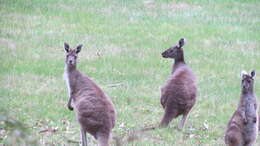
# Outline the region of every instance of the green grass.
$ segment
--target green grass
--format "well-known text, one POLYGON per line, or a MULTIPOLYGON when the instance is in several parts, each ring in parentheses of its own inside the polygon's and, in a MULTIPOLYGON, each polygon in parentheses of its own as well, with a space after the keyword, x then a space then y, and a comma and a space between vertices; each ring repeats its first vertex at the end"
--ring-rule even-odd
MULTIPOLYGON (((76 0, 21 0, 0 0, 0 95, 1 107, 8 111, 9 116, 24 122, 29 128, 32 135, 37 137, 41 145, 73 145, 73 143, 68 143, 67 139, 80 141, 79 127, 74 112, 70 112, 66 107, 67 99, 66 85, 62 78, 64 66, 64 58, 63 43, 68 42, 72 47, 83 43, 83 49, 79 56, 79 70, 95 80, 112 99, 117 111, 117 119, 116 126, 113 130, 113 134, 121 134, 159 123, 163 114, 163 110, 160 104, 160 88, 166 81, 170 73, 172 60, 163 59, 160 53, 169 47, 176 44, 180 37, 185 37, 188 42, 185 48, 185 60, 197 75, 199 92, 197 103, 190 115, 184 131, 177 131, 176 126, 179 119, 174 120, 169 127, 148 132, 140 139, 127 145, 202 145, 215 146, 224 145, 223 139, 226 126, 237 105, 240 94, 240 71, 256 69, 256 74, 260 73, 260 2, 256 0, 218 0, 214 1, 204 0, 197 1, 187 0, 182 1, 156 0, 76 0), (58 128, 57 132, 49 134, 38 134, 42 130, 49 128, 58 128), (111 88, 111 84, 118 84, 119 85, 111 88)), ((255 87, 256 93, 260 98, 260 77, 256 77, 255 87)), ((1 134, 0 144, 7 143, 5 133, 1 134)), ((89 145, 97 143, 92 137, 88 136, 89 145)), ((111 139, 111 145, 116 143, 111 139)), ((260 145, 259 139, 256 145, 260 145)))

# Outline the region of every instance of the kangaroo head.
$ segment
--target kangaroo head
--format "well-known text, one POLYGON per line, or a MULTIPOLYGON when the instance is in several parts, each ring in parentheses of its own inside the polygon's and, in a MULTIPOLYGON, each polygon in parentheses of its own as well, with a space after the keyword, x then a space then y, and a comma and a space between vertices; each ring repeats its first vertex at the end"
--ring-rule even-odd
POLYGON ((242 71, 241 74, 242 80, 241 84, 243 92, 244 91, 252 91, 253 89, 254 84, 255 70, 252 70, 251 73, 252 74, 248 74, 246 71, 242 71))
POLYGON ((82 45, 78 45, 75 49, 71 49, 69 45, 70 44, 64 43, 64 49, 66 53, 66 55, 65 62, 68 67, 76 67, 77 61, 77 54, 81 51, 82 45))
POLYGON ((181 38, 179 41, 178 45, 173 46, 169 48, 166 50, 161 54, 163 58, 169 58, 178 59, 178 57, 182 57, 183 53, 183 49, 182 47, 184 46, 185 42, 184 38, 181 38))

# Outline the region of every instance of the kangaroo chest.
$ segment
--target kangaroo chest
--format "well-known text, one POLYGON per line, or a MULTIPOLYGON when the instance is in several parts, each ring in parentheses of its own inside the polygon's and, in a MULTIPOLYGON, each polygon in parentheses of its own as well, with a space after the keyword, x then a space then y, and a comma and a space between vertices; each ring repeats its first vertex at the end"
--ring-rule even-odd
POLYGON ((71 93, 71 87, 70 83, 69 76, 66 66, 65 65, 65 69, 64 72, 63 77, 66 82, 68 94, 68 95, 70 99, 71 93))
POLYGON ((256 107, 256 103, 254 102, 249 102, 245 104, 245 112, 246 116, 250 116, 249 117, 257 115, 256 114, 256 109, 257 111, 256 107))
POLYGON ((249 96, 245 98, 247 99, 244 100, 245 113, 246 117, 251 118, 251 117, 255 117, 257 113, 257 106, 256 99, 252 96, 254 95, 246 95, 249 96))

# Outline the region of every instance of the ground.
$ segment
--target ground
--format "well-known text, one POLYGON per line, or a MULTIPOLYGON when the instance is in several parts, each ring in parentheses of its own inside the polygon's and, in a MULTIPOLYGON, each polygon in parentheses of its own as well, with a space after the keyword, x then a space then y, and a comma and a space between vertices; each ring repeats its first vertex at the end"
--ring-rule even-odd
MULTIPOLYGON (((191 67, 198 77, 198 100, 192 111, 183 131, 177 130, 176 126, 180 118, 173 121, 169 127, 146 132, 139 139, 125 145, 147 146, 156 145, 181 145, 185 146, 196 145, 215 146, 224 145, 223 139, 226 126, 238 103, 240 94, 240 71, 256 69, 255 91, 260 99, 260 58, 260 0, 218 0, 214 1, 202 0, 197 1, 187 0, 180 1, 160 0, 71 0, 22 0, 0 0, 0 97, 2 117, 22 122, 29 131, 28 135, 42 145, 76 145, 80 139, 79 126, 76 120, 74 112, 69 111, 66 106, 68 99, 65 82, 63 78, 64 66, 64 55, 63 43, 67 42, 73 47, 83 43, 83 48, 79 55, 79 70, 93 79, 114 102, 117 112, 117 118, 116 125, 112 132, 114 136, 123 134, 159 123, 163 114, 163 110, 160 104, 160 88, 170 75, 173 60, 161 58, 160 53, 171 46, 175 45, 182 36, 188 41, 184 47, 186 63, 191 67)), ((11 133, 1 128, 0 137, 0 144, 16 145, 11 133)), ((88 134, 89 145, 96 144, 96 140, 88 134)), ((115 141, 111 139, 111 145, 115 145, 115 141)), ((259 139, 256 145, 260 145, 259 139)))

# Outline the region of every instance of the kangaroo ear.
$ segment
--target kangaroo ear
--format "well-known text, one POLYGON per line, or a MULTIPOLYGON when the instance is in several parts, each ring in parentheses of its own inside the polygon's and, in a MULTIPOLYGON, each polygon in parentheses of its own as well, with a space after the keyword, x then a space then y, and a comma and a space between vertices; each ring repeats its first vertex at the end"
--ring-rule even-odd
POLYGON ((79 45, 78 45, 76 49, 76 53, 79 53, 80 52, 83 45, 81 44, 79 45))
POLYGON ((183 38, 182 37, 179 41, 179 48, 182 48, 185 44, 185 39, 183 38))
POLYGON ((69 52, 69 44, 65 42, 64 44, 64 48, 66 52, 69 52))
POLYGON ((241 77, 242 79, 247 75, 249 74, 245 71, 243 69, 241 72, 241 77))
POLYGON ((253 71, 252 69, 251 73, 251 77, 254 78, 256 74, 254 69, 253 71))

